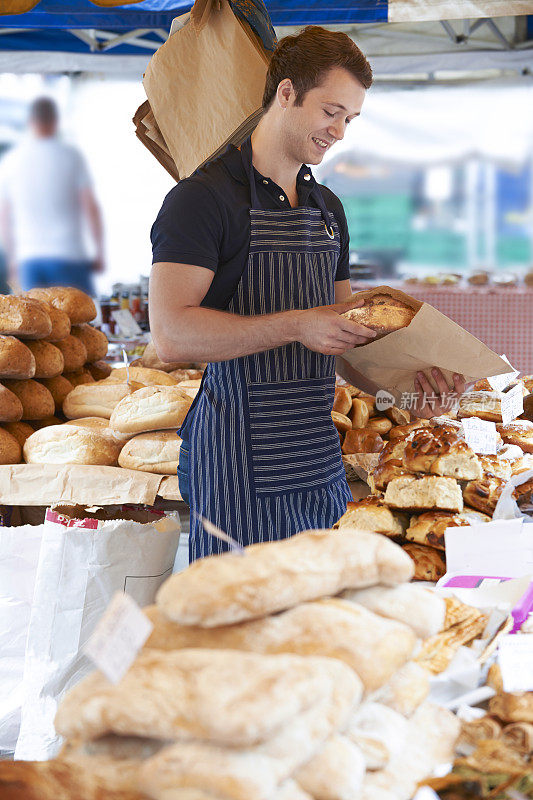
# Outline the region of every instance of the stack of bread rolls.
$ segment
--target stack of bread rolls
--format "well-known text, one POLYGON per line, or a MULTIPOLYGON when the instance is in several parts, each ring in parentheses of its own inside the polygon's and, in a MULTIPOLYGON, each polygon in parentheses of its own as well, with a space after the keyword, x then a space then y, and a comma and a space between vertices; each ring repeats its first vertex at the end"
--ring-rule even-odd
MULTIPOLYGON (((62 755, 54 762, 24 765, 24 773, 16 773, 21 790, 39 789, 40 800, 56 797, 59 784, 66 797, 116 797, 125 800, 363 800, 409 800, 418 782, 450 758, 460 725, 452 713, 427 702, 428 673, 411 659, 418 638, 438 631, 445 619, 444 600, 407 583, 413 572, 412 560, 387 538, 348 527, 342 531, 306 531, 287 540, 248 546, 243 553, 204 558, 170 579, 160 588, 156 605, 145 610, 155 627, 142 652, 118 684, 111 684, 98 672, 87 677, 64 697, 56 717, 56 730, 67 739, 62 755), (404 614, 398 609, 397 592, 403 593, 404 614)), ((0 787, 13 780, 18 764, 0 765, 0 787)))

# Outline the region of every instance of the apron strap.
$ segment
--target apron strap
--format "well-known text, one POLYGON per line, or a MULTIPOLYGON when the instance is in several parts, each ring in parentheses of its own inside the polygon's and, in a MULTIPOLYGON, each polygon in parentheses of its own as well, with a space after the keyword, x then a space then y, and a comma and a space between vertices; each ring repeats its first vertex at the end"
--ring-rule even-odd
POLYGON ((256 183, 252 159, 251 135, 241 146, 241 158, 249 181, 251 200, 251 209, 262 210, 261 206, 258 199, 256 183))
POLYGON ((326 232, 329 238, 333 239, 335 234, 332 225, 331 227, 330 217, 328 212, 320 189, 316 183, 311 193, 316 203, 322 214, 324 221, 326 232))

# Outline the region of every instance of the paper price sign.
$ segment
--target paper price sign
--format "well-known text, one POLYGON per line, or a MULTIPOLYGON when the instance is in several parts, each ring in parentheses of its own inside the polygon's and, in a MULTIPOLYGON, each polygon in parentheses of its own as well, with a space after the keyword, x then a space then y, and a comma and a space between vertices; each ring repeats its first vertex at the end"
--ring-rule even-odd
POLYGON ((126 338, 133 338, 140 335, 142 333, 141 329, 129 310, 127 309, 120 309, 112 312, 112 316, 119 328, 120 335, 126 338))
POLYGON ((519 372, 513 368, 505 354, 500 357, 508 363, 512 370, 512 372, 502 374, 490 377, 487 379, 492 389, 499 392, 503 392, 509 385, 519 374, 519 372))
POLYGON ((476 454, 495 454, 497 450, 497 433, 495 423, 475 418, 466 418, 461 420, 466 442, 476 454))
POLYGON ((533 634, 515 634, 503 637, 500 642, 498 650, 498 660, 502 676, 504 692, 520 692, 533 691, 533 634))
POLYGON ((507 392, 501 394, 501 406, 502 424, 509 424, 523 413, 523 402, 522 385, 518 384, 507 392))
POLYGON ((82 650, 112 683, 118 683, 128 670, 153 629, 153 625, 143 613, 135 601, 128 594, 117 592, 113 597, 105 613, 98 623, 90 638, 82 650))

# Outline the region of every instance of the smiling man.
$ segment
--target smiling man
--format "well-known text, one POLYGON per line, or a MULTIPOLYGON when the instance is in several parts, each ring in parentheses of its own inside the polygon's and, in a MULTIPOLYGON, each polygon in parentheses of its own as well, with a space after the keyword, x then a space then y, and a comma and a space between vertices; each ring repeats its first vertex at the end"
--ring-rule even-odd
POLYGON ((157 353, 165 361, 209 361, 201 388, 180 432, 183 439, 178 472, 181 492, 191 507, 190 560, 227 549, 225 544, 204 532, 200 517, 205 516, 243 545, 288 537, 304 529, 330 527, 342 514, 351 498, 342 463, 338 436, 331 419, 335 379, 335 357, 374 338, 375 333, 339 315, 363 302, 350 299, 348 229, 341 202, 329 189, 316 183, 308 165, 318 165, 361 111, 366 93, 372 82, 372 69, 361 51, 346 34, 312 26, 279 42, 269 66, 263 100, 264 113, 251 138, 239 150, 233 147, 177 185, 166 198, 152 230, 153 266, 150 288, 150 322, 157 353))

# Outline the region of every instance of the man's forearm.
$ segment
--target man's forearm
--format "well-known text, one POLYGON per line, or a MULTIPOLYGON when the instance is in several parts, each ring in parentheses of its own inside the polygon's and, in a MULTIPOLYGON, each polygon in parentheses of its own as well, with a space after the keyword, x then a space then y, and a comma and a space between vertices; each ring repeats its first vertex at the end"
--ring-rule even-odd
POLYGON ((171 325, 151 317, 151 324, 154 343, 159 356, 163 361, 221 361, 253 354, 281 346, 297 340, 299 311, 290 311, 264 315, 244 316, 201 307, 186 307, 179 310, 179 323, 174 319, 171 325))

